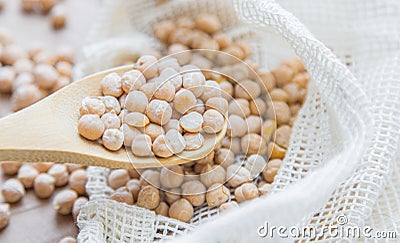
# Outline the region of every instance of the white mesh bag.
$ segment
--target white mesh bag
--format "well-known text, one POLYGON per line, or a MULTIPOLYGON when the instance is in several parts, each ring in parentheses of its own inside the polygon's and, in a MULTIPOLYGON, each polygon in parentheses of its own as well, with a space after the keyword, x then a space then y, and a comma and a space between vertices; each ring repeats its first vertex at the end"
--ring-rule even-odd
MULTIPOLYGON (((267 240, 257 234, 258 227, 266 223, 275 226, 312 226, 318 229, 330 224, 337 224, 339 217, 345 216, 349 226, 370 226, 374 231, 385 230, 399 231, 400 213, 400 178, 398 154, 400 135, 400 1, 317 0, 279 1, 280 5, 273 1, 241 0, 177 0, 158 5, 149 0, 131 1, 108 1, 95 30, 90 34, 92 44, 97 40, 105 41, 109 38, 123 38, 127 41, 126 33, 139 33, 152 47, 158 44, 151 36, 151 25, 159 19, 175 17, 188 14, 192 16, 202 12, 212 12, 220 17, 227 33, 235 38, 247 38, 253 45, 254 58, 261 66, 272 67, 294 53, 302 59, 311 77, 307 99, 293 128, 290 144, 282 166, 273 184, 273 191, 269 196, 254 200, 229 213, 217 216, 217 210, 208 208, 198 208, 190 224, 156 215, 151 211, 114 202, 106 199, 112 191, 106 184, 108 169, 91 166, 88 170, 89 180, 86 187, 91 200, 81 211, 78 222, 80 233, 78 238, 80 242, 145 242, 168 239, 184 242, 254 242, 267 240), (111 31, 116 22, 112 20, 115 15, 126 17, 124 32, 111 31), (122 6, 128 11, 117 11, 122 6)), ((300 235, 293 238, 273 237, 272 242, 298 240, 309 241, 300 235)), ((315 239, 335 242, 344 239, 326 234, 315 239)), ((119 51, 121 46, 110 46, 105 52, 119 51)), ((369 241, 361 237, 360 241, 369 241)))

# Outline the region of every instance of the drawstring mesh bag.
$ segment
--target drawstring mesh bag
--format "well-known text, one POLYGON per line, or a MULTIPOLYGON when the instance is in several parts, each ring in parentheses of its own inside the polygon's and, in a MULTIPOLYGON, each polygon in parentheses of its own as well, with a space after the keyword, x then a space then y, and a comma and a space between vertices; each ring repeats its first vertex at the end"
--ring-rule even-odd
MULTIPOLYGON (((160 19, 174 18, 184 15, 194 16, 203 12, 214 13, 220 18, 226 33, 236 39, 245 39, 252 44, 254 62, 271 69, 288 56, 297 55, 302 59, 311 78, 308 89, 308 95, 295 123, 286 156, 273 184, 272 192, 267 196, 247 202, 238 209, 218 216, 218 210, 205 207, 197 208, 190 223, 185 223, 169 218, 156 215, 153 211, 112 201, 107 199, 113 190, 107 186, 108 168, 88 167, 88 181, 86 187, 91 201, 81 210, 78 221, 80 242, 147 242, 167 239, 180 242, 254 242, 267 240, 258 235, 258 228, 268 222, 268 226, 301 227, 311 226, 319 230, 329 225, 370 226, 374 231, 399 231, 400 213, 400 179, 398 154, 400 138, 400 31, 398 27, 400 6, 399 1, 379 0, 366 1, 344 0, 301 0, 297 1, 283 0, 276 2, 268 0, 228 0, 214 1, 176 0, 161 4, 148 0, 130 1, 106 1, 96 26, 90 34, 88 47, 84 50, 88 61, 81 63, 77 76, 119 64, 116 60, 129 49, 131 56, 140 55, 145 49, 159 46, 151 31, 153 24, 160 19)), ((309 238, 302 233, 284 238, 274 235, 273 242, 298 240, 307 242, 309 238)), ((313 240, 337 241, 343 240, 340 236, 321 234, 313 240)), ((364 236, 359 241, 369 241, 364 236)))

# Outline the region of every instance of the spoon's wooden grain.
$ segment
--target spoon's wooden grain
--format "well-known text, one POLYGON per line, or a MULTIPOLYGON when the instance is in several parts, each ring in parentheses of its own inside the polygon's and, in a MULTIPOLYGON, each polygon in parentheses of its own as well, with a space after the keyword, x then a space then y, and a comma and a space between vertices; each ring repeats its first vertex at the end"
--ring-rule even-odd
POLYGON ((82 99, 88 96, 96 96, 101 95, 100 82, 104 76, 112 72, 123 73, 133 68, 132 64, 108 70, 95 74, 73 83, 35 104, 23 110, 0 119, 0 161, 54 162, 59 163, 73 163, 94 166, 100 166, 112 168, 145 168, 181 164, 189 162, 206 156, 214 149, 215 145, 221 143, 227 129, 227 122, 225 122, 223 130, 214 136, 206 136, 203 146, 198 150, 182 152, 179 156, 175 155, 169 158, 159 158, 151 157, 147 158, 135 157, 130 151, 123 148, 116 152, 109 151, 96 142, 86 140, 78 134, 77 127, 79 116, 79 109, 82 99))

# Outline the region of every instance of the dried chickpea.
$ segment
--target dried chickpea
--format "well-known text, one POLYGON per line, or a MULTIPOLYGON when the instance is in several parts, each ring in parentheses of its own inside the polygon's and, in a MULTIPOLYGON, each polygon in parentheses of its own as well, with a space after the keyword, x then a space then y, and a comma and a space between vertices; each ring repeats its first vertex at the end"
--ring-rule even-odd
POLYGON ((162 186, 166 188, 174 188, 178 187, 183 183, 184 175, 182 168, 180 166, 176 165, 176 166, 163 167, 161 170, 160 175, 160 181, 162 186))
POLYGON ((54 208, 59 214, 63 215, 67 215, 72 213, 72 209, 75 201, 78 197, 77 193, 74 191, 69 189, 65 189, 57 194, 54 198, 53 201, 53 206, 54 208))
POLYGON ((243 80, 235 86, 235 97, 238 98, 243 98, 249 100, 255 99, 256 98, 260 95, 261 91, 261 86, 260 88, 259 84, 254 81, 250 80, 243 80))
POLYGON ((13 69, 11 67, 5 66, 7 67, 0 67, 0 92, 5 93, 7 93, 11 92, 13 84, 13 81, 15 77, 15 73, 13 69))
POLYGON ((226 34, 220 33, 216 33, 213 37, 217 42, 221 49, 224 49, 231 45, 232 45, 232 41, 226 34))
POLYGON ((267 183, 266 183, 262 185, 259 185, 258 189, 261 196, 268 194, 272 189, 272 185, 267 183))
POLYGON ((123 169, 117 169, 111 171, 108 177, 108 184, 111 188, 116 189, 126 185, 127 182, 129 181, 130 177, 127 170, 123 169))
POLYGON ((159 136, 164 134, 165 133, 163 127, 157 124, 151 123, 148 124, 148 125, 144 127, 144 131, 143 129, 144 134, 146 134, 151 137, 152 142, 159 136))
POLYGON ((187 111, 187 113, 194 112, 196 112, 202 115, 205 111, 205 107, 204 102, 200 99, 198 98, 195 106, 191 108, 191 109, 187 111))
POLYGON ((272 73, 276 81, 276 83, 278 87, 282 87, 289 83, 293 78, 295 74, 294 70, 287 66, 282 64, 283 65, 277 66, 279 67, 272 71, 272 73))
POLYGON ((189 222, 194 212, 193 207, 188 200, 184 199, 180 199, 176 201, 170 206, 169 213, 169 217, 185 222, 189 222))
POLYGON ((227 134, 231 137, 241 137, 245 135, 247 133, 248 129, 246 122, 243 118, 237 115, 230 115, 228 119, 229 120, 228 125, 227 134))
POLYGON ((221 95, 221 89, 219 85, 216 81, 212 80, 207 80, 205 83, 203 92, 201 96, 199 97, 205 102, 207 102, 208 99, 215 97, 220 97, 221 95))
POLYGON ((167 132, 173 129, 176 130, 180 133, 182 133, 182 128, 179 123, 179 120, 175 119, 170 119, 170 121, 163 126, 164 131, 167 133, 169 133, 167 132))
POLYGON ((171 119, 172 113, 172 109, 171 107, 166 101, 153 99, 149 104, 146 110, 146 113, 150 121, 160 125, 164 125, 171 119))
POLYGON ((32 188, 35 179, 39 173, 31 164, 24 164, 19 168, 17 178, 19 179, 26 189, 32 188))
POLYGON ((177 28, 172 32, 171 32, 168 39, 168 43, 170 44, 179 43, 183 45, 187 46, 191 45, 192 39, 193 41, 192 34, 192 30, 191 30, 184 28, 177 28))
POLYGON ((227 81, 224 80, 219 83, 221 90, 221 95, 225 100, 230 101, 233 97, 234 92, 234 88, 231 82, 227 81))
POLYGON ((116 115, 114 111, 107 113, 101 116, 101 120, 103 121, 105 128, 106 129, 119 129, 121 125, 121 122, 118 116, 119 115, 116 115))
POLYGON ((215 156, 214 162, 219 165, 226 169, 226 168, 234 163, 235 155, 230 149, 224 148, 220 148, 220 149, 216 151, 215 156))
POLYGON ((146 170, 142 172, 140 180, 142 182, 142 186, 151 185, 155 187, 159 188, 161 184, 160 179, 160 172, 155 170, 149 169, 146 170))
POLYGON ((105 112, 109 113, 114 111, 116 114, 120 114, 121 110, 121 107, 119 102, 115 97, 111 96, 101 96, 97 98, 102 101, 104 103, 105 107, 105 112))
POLYGON ((180 27, 184 28, 191 29, 195 28, 195 24, 194 19, 193 21, 191 17, 181 16, 183 17, 179 17, 176 21, 177 26, 180 27))
POLYGON ((167 147, 175 154, 179 154, 180 153, 184 150, 186 146, 186 142, 184 138, 178 130, 172 129, 166 133, 165 138, 167 147))
POLYGON ((148 100, 146 95, 143 92, 134 90, 134 91, 129 92, 125 100, 125 108, 129 111, 134 112, 138 112, 142 113, 145 111, 148 104, 148 100))
POLYGON ((268 154, 269 154, 271 159, 283 159, 285 157, 286 151, 286 150, 275 143, 274 142, 270 142, 268 145, 268 154))
POLYGON ((306 71, 305 70, 305 67, 302 61, 299 57, 295 57, 295 58, 290 59, 284 62, 284 66, 285 65, 293 69, 295 73, 302 72, 306 71))
POLYGON ((122 88, 125 93, 128 93, 134 90, 137 90, 146 83, 146 79, 145 78, 141 72, 137 70, 130 70, 132 71, 125 72, 122 76, 121 78, 122 88))
MULTIPOLYGON (((181 67, 178 62, 177 59, 170 57, 165 57, 161 59, 160 59, 158 63, 158 69, 161 77, 161 75, 162 71, 166 69, 170 68, 176 71, 176 72, 180 71, 181 67)), ((176 90, 178 90, 177 88, 176 90)))
POLYGON ((291 132, 292 131, 290 126, 286 125, 283 125, 278 128, 275 133, 275 143, 280 146, 286 149, 288 148, 291 132))
POLYGON ((154 94, 154 98, 161 100, 166 100, 164 101, 170 102, 174 99, 175 93, 175 87, 172 81, 165 81, 163 82, 158 84, 154 94))
POLYGON ((199 148, 203 145, 204 141, 204 137, 200 134, 202 133, 185 133, 183 137, 184 137, 186 143, 185 150, 195 150, 199 148))
POLYGON ((57 82, 58 77, 58 73, 56 69, 52 66, 48 64, 39 64, 37 65, 36 65, 33 71, 36 83, 37 84, 39 88, 45 89, 49 89, 53 87, 57 82))
POLYGON ((261 117, 253 115, 251 115, 246 118, 246 123, 248 126, 248 133, 252 133, 261 134, 261 130, 263 123, 263 121, 261 117))
POLYGON ((251 176, 250 172, 246 168, 241 166, 238 164, 231 164, 227 169, 227 173, 228 185, 231 187, 235 188, 243 184, 251 181, 251 176))
POLYGON ((121 130, 117 129, 108 129, 106 130, 105 130, 103 135, 102 138, 102 142, 104 146, 105 147, 110 150, 113 151, 117 151, 123 146, 124 140, 123 133, 121 130))
POLYGON ((203 122, 203 116, 200 114, 196 112, 190 112, 189 114, 183 115, 179 121, 180 122, 180 126, 186 131, 191 132, 193 133, 198 132, 201 130, 203 122))
POLYGON ((152 147, 152 141, 150 137, 146 134, 138 134, 133 140, 131 145, 131 149, 134 155, 142 157, 147 156, 149 156, 153 154, 151 149, 152 147))
POLYGON ((187 46, 177 43, 169 46, 168 49, 167 54, 172 56, 177 59, 180 65, 184 65, 189 63, 191 61, 192 55, 187 46))
POLYGON ((308 84, 310 78, 308 74, 308 73, 303 72, 305 73, 300 73, 294 76, 293 80, 291 81, 296 84, 297 84, 302 88, 307 88, 307 84, 308 84))
POLYGON ((155 212, 157 215, 161 215, 167 217, 169 216, 169 208, 168 204, 164 202, 160 202, 160 203, 156 209, 155 208, 155 212))
POLYGON ((41 90, 35 85, 24 85, 15 90, 15 91, 12 96, 13 110, 16 111, 26 107, 40 100, 43 96, 41 90))
POLYGON ((276 117, 277 126, 278 125, 286 124, 290 121, 291 115, 290 109, 286 102, 279 101, 275 101, 268 107, 267 112, 267 118, 270 119, 275 119, 275 115, 276 117))
POLYGON ((67 166, 63 164, 54 164, 48 171, 47 173, 55 178, 55 186, 59 187, 60 186, 65 186, 68 182, 69 174, 67 168, 67 166))
POLYGON ((57 80, 57 83, 53 86, 54 87, 50 89, 50 93, 52 93, 58 90, 63 88, 69 84, 71 83, 71 79, 69 77, 63 76, 59 76, 57 80))
POLYGON ((208 190, 206 194, 206 200, 208 205, 214 207, 218 207, 223 203, 224 203, 229 200, 230 196, 230 192, 228 188, 223 185, 219 183, 218 183, 211 185, 208 189, 208 190))
POLYGON ((165 192, 165 201, 170 205, 171 205, 175 202, 181 198, 182 191, 181 188, 173 188, 166 191, 165 192))
POLYGON ((76 199, 73 205, 72 213, 75 223, 77 220, 77 218, 82 207, 84 205, 88 202, 88 199, 85 197, 80 197, 76 199))
POLYGON ((10 161, 3 161, 5 162, 0 162, 0 165, 2 170, 4 174, 9 175, 15 175, 18 171, 21 166, 22 166, 22 162, 10 161))
POLYGON ((266 120, 263 124, 261 132, 261 136, 263 137, 265 141, 269 141, 274 133, 276 128, 276 122, 273 120, 266 120))
POLYGON ((111 199, 118 202, 125 203, 129 205, 133 205, 134 203, 133 195, 128 191, 126 187, 123 187, 119 188, 114 192, 111 194, 110 199, 111 199))
POLYGON ((241 147, 241 139, 239 137, 235 137, 233 138, 229 138, 231 139, 230 148, 235 154, 237 154, 242 152, 241 147))
POLYGON ((34 190, 36 195, 40 198, 49 198, 53 193, 55 189, 55 179, 51 176, 47 174, 43 173, 41 173, 35 178, 34 183, 34 190))
POLYGON ((182 76, 174 69, 170 67, 167 67, 160 72, 160 76, 161 80, 166 80, 171 81, 175 89, 175 92, 181 89, 182 85, 182 76))
POLYGON ((15 73, 19 74, 24 73, 30 73, 33 71, 34 65, 33 61, 27 58, 22 58, 24 59, 20 59, 16 60, 13 66, 15 73))
POLYGON ((12 178, 5 181, 2 186, 1 191, 4 202, 9 203, 15 203, 21 200, 25 194, 25 190, 23 184, 17 179, 12 178))
POLYGON ((264 178, 266 182, 271 183, 273 182, 275 177, 279 170, 282 164, 282 160, 280 159, 273 159, 268 162, 266 167, 263 171, 262 173, 264 178))
POLYGON ((88 114, 86 114, 81 117, 78 122, 78 131, 80 135, 89 140, 96 140, 100 138, 103 134, 105 127, 102 121, 98 115, 88 114))
POLYGON ((34 78, 32 73, 28 72, 25 72, 21 73, 15 78, 13 83, 12 86, 12 92, 15 92, 17 89, 26 85, 33 85, 34 83, 34 78))
POLYGON ((64 27, 66 23, 67 16, 66 14, 66 10, 64 6, 59 4, 53 7, 50 12, 51 22, 53 29, 60 29, 64 27))
POLYGON ((200 206, 205 202, 205 198, 206 188, 201 182, 197 180, 192 180, 194 181, 189 181, 184 183, 181 188, 182 188, 182 192, 183 198, 187 199, 193 206, 200 206))
POLYGON ((77 241, 74 237, 70 236, 67 236, 63 238, 58 242, 61 243, 76 243, 77 241))
POLYGON ((276 84, 276 81, 274 75, 270 72, 262 72, 258 74, 260 78, 261 85, 268 91, 270 91, 275 88, 276 84))
POLYGON ((275 88, 270 92, 270 96, 272 101, 279 101, 286 102, 286 104, 289 100, 289 96, 288 93, 284 90, 279 88, 275 88))
POLYGON ((253 199, 259 197, 259 194, 257 186, 251 183, 246 183, 235 189, 234 196, 235 194, 235 198, 239 203, 244 201, 253 199))
POLYGON ((227 114, 228 108, 228 103, 226 99, 221 97, 215 97, 208 99, 206 103, 206 108, 207 110, 212 109, 214 109, 218 111, 222 114, 227 114))
POLYGON ((243 152, 249 155, 258 153, 261 154, 266 154, 267 150, 267 144, 265 140, 259 135, 254 133, 249 133, 244 136, 241 140, 241 148, 243 152))
POLYGON ((123 93, 122 86, 121 77, 116 73, 114 72, 107 75, 102 79, 100 84, 103 95, 108 96, 120 97, 123 93))
POLYGON ((197 101, 195 96, 191 91, 184 89, 180 89, 175 95, 173 102, 174 109, 180 113, 183 114, 196 105, 197 101))
POLYGON ((137 197, 142 185, 142 182, 140 180, 136 179, 131 179, 126 183, 126 187, 130 192, 132 195, 134 200, 137 200, 137 197))
POLYGON ((138 112, 130 112, 124 116, 123 122, 131 126, 133 126, 139 128, 144 127, 150 123, 149 119, 145 114, 138 112))
POLYGON ((249 156, 245 162, 245 167, 250 173, 252 178, 254 179, 263 171, 266 166, 267 162, 265 160, 262 156, 257 154, 252 154, 254 155, 249 156))
POLYGON ((235 99, 230 101, 228 108, 228 113, 231 115, 237 115, 243 118, 244 118, 250 115, 251 111, 250 110, 250 105, 249 101, 245 99, 239 98, 240 99, 235 99))
POLYGON ((150 79, 154 77, 158 74, 158 69, 157 58, 153 56, 149 55, 146 55, 142 56, 137 60, 136 65, 137 69, 144 75, 146 79, 150 79))
POLYGON ((106 109, 104 103, 100 100, 94 97, 87 97, 82 100, 80 108, 80 115, 82 116, 86 114, 94 114, 100 116, 102 116, 106 111, 106 109))
POLYGON ((202 70, 208 70, 212 68, 213 64, 209 59, 199 54, 195 53, 192 54, 191 65, 193 65, 200 68, 202 70))
POLYGON ((143 207, 151 210, 157 208, 160 202, 160 194, 158 189, 152 186, 148 185, 149 186, 144 186, 140 191, 138 195, 137 204, 139 207, 143 207))
POLYGON ((212 184, 219 183, 223 184, 225 182, 226 176, 226 172, 224 168, 220 166, 216 165, 210 165, 208 164, 203 168, 202 173, 200 176, 200 179, 201 181, 207 188, 211 186, 212 184))
POLYGON ((11 215, 10 210, 10 205, 7 203, 0 203, 0 230, 1 230, 6 227, 9 221, 11 215))
POLYGON ((231 45, 221 51, 223 52, 222 54, 218 56, 218 62, 221 64, 225 65, 229 65, 237 63, 239 60, 243 60, 245 58, 245 54, 242 48, 241 48, 237 45, 231 45))
POLYGON ((239 206, 237 202, 235 201, 232 201, 224 203, 219 206, 219 211, 220 213, 232 210, 232 209, 239 208, 239 206))
POLYGON ((123 124, 121 128, 124 136, 124 145, 127 146, 131 146, 134 138, 139 135, 141 134, 139 130, 137 128, 130 126, 126 124, 123 124))
POLYGON ((12 45, 6 45, 4 48, 1 59, 3 65, 13 65, 16 61, 20 59, 27 58, 27 54, 25 50, 21 47, 15 44, 10 44, 12 45))
POLYGON ((80 195, 84 195, 86 192, 85 186, 87 181, 87 174, 85 169, 80 169, 73 171, 70 175, 69 180, 69 184, 70 188, 77 192, 79 196, 80 195))
POLYGON ((153 28, 154 34, 156 37, 158 39, 164 42, 166 42, 168 39, 170 35, 176 28, 175 24, 173 21, 167 20, 162 20, 155 24, 153 28))
POLYGON ((59 61, 61 62, 57 62, 56 67, 55 65, 56 69, 60 75, 70 77, 72 72, 72 69, 73 67, 71 63, 64 61, 59 61))
POLYGON ((251 114, 259 116, 263 116, 266 110, 267 110, 267 106, 264 100, 260 98, 256 98, 256 99, 250 101, 250 108, 251 114))
POLYGON ((165 138, 165 135, 159 135, 154 141, 152 145, 152 149, 155 155, 161 157, 165 158, 173 155, 173 152, 169 147, 165 138))
POLYGON ((197 28, 209 34, 212 34, 218 31, 222 28, 222 25, 218 18, 214 15, 208 14, 202 14, 198 16, 197 17, 195 21, 196 25, 196 29, 197 28))
POLYGON ((203 116, 203 128, 204 132, 209 134, 213 134, 217 133, 221 131, 224 125, 224 118, 219 111, 212 109, 210 109, 206 111, 203 116))
POLYGON ((204 86, 206 82, 206 80, 204 76, 201 72, 195 71, 196 72, 192 72, 184 73, 182 77, 183 79, 183 87, 188 90, 192 92, 196 98, 200 97, 203 93, 204 89, 204 86))
POLYGON ((54 164, 55 163, 49 162, 39 162, 37 163, 33 163, 32 166, 41 173, 44 173, 48 171, 54 164))

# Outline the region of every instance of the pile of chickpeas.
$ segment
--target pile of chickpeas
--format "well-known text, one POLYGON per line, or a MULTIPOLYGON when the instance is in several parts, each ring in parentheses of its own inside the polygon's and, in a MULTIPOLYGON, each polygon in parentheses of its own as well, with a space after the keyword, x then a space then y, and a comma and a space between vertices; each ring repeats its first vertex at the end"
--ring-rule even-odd
POLYGON ((45 199, 50 198, 53 194, 57 186, 65 189, 57 193, 53 200, 53 206, 56 211, 62 215, 72 215, 75 221, 79 213, 81 206, 85 204, 88 200, 86 194, 85 186, 87 181, 86 168, 80 165, 70 164, 40 163, 28 163, 8 161, 0 163, 2 173, 10 177, 15 176, 15 178, 7 179, 1 186, 1 192, 4 203, 0 203, 0 230, 7 225, 10 218, 9 204, 17 203, 21 201, 28 190, 32 189, 38 198, 45 199))
POLYGON ((213 80, 207 80, 199 69, 192 65, 185 65, 181 67, 177 62, 173 69, 168 63, 159 62, 155 56, 146 55, 139 58, 136 63, 136 69, 127 72, 120 76, 116 73, 110 73, 101 80, 101 90, 104 96, 94 97, 88 97, 83 100, 80 109, 81 118, 78 123, 78 132, 87 139, 92 140, 100 139, 105 148, 114 151, 118 150, 124 145, 130 147, 135 156, 150 156, 154 155, 165 158, 186 151, 199 149, 202 145, 204 140, 203 134, 216 134, 223 129, 225 118, 228 108, 228 103, 221 95, 221 90, 218 83, 213 80))
MULTIPOLYGON (((228 117, 228 131, 222 143, 206 157, 186 164, 154 169, 136 170, 128 170, 120 169, 111 171, 108 177, 108 185, 116 191, 110 196, 113 200, 131 205, 135 205, 153 210, 158 214, 186 222, 190 222, 196 209, 204 207, 218 208, 220 212, 239 207, 239 203, 260 197, 269 193, 273 181, 281 165, 288 147, 293 124, 306 96, 309 77, 300 59, 296 58, 285 61, 269 73, 245 58, 250 57, 250 49, 246 43, 233 40, 221 32, 221 24, 216 16, 202 13, 196 18, 182 17, 175 20, 162 20, 154 25, 154 35, 167 46, 162 55, 174 55, 168 59, 169 66, 176 67, 195 66, 202 69, 206 80, 214 80, 215 89, 220 91, 209 96, 205 104, 197 103, 203 108, 193 111, 202 115, 210 100, 219 99, 215 102, 222 110, 221 114, 228 117), (235 57, 204 52, 181 52, 198 48, 202 48, 222 51, 235 57), (250 68, 236 60, 243 60, 250 64, 250 68), (213 69, 220 72, 203 71, 213 69), (248 70, 254 70, 255 75, 248 70)), ((185 129, 176 121, 174 129, 185 129)), ((132 128, 128 123, 125 128, 132 128)))
POLYGON ((73 51, 68 47, 61 47, 54 53, 49 52, 44 50, 39 46, 28 48, 24 48, 15 43, 7 30, 0 29, 0 93, 6 94, 10 94, 13 106, 13 110, 16 111, 26 107, 36 102, 70 83, 73 64, 73 51))

